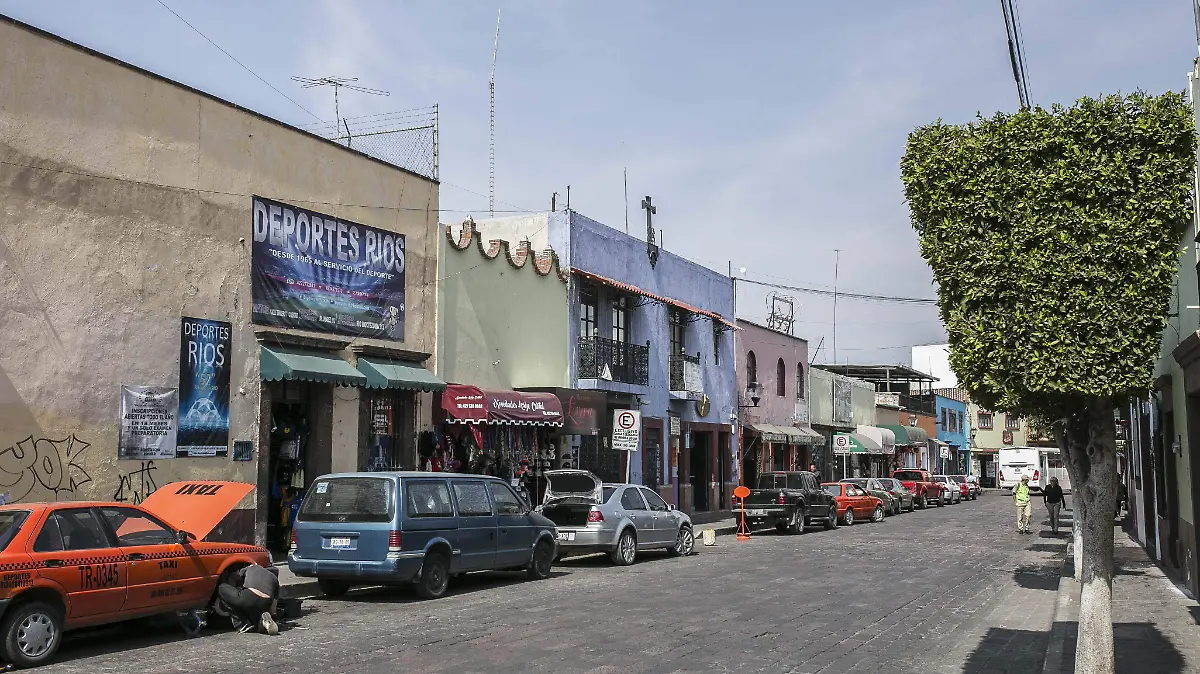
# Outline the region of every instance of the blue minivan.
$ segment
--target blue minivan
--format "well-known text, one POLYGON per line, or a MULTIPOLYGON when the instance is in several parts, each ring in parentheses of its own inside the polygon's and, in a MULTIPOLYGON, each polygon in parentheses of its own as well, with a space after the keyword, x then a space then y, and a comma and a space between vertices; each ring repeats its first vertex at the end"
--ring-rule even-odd
POLYGON ((494 477, 464 474, 417 472, 336 473, 319 477, 311 485, 296 517, 288 559, 291 571, 299 576, 316 578, 323 594, 338 597, 355 585, 382 585, 412 583, 421 598, 438 598, 446 592, 450 577, 474 571, 525 569, 532 580, 547 579, 558 552, 555 523, 534 511, 506 482, 494 477))

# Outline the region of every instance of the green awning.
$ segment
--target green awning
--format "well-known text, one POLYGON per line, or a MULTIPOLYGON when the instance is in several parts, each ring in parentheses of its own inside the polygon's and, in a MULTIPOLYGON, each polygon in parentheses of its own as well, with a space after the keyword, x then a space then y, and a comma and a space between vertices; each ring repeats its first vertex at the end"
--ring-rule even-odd
POLYGON ((867 449, 856 434, 839 433, 833 436, 833 450, 835 454, 863 454, 867 453, 867 449))
POLYGON ((385 359, 378 359, 359 357, 357 362, 359 371, 366 377, 366 387, 377 389, 394 389, 433 392, 445 391, 447 385, 428 370, 416 362, 385 359))
POLYGON ((895 435, 897 445, 908 445, 921 444, 928 440, 928 433, 919 427, 913 427, 894 424, 877 424, 876 426, 880 428, 885 428, 892 431, 895 435))
POLYGON ((328 352, 290 347, 260 345, 260 377, 265 381, 297 380, 302 381, 327 383, 345 386, 363 386, 368 378, 342 359, 328 352))

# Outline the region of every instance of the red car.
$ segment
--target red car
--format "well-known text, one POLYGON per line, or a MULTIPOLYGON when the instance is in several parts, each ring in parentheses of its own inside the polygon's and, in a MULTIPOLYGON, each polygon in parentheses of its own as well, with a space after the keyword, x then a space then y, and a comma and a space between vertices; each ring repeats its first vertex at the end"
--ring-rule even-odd
POLYGON ((916 469, 901 469, 894 471, 892 477, 898 480, 908 489, 913 492, 917 507, 923 509, 933 505, 941 507, 946 505, 948 496, 944 491, 941 484, 933 480, 932 474, 928 470, 916 469))
POLYGON ((838 515, 838 521, 843 524, 849 526, 853 525, 856 519, 870 520, 877 523, 884 519, 884 510, 882 500, 870 494, 853 483, 823 483, 822 488, 835 499, 838 515))

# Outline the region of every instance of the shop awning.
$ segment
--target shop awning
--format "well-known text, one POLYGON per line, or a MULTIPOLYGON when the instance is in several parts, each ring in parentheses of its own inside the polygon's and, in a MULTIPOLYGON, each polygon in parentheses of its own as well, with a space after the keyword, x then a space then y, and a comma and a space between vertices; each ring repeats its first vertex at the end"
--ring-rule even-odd
POLYGON ((561 426, 564 421, 560 400, 552 393, 483 389, 469 385, 449 384, 442 393, 442 407, 451 423, 480 423, 561 426))
POLYGON ((896 424, 887 424, 878 426, 892 431, 895 435, 895 441, 897 445, 920 445, 925 443, 929 436, 927 432, 918 427, 905 426, 896 424))
POLYGON ((359 357, 357 363, 358 369, 366 378, 366 387, 377 389, 392 389, 433 392, 446 390, 446 384, 418 363, 411 361, 359 357))
POLYGON ((765 442, 780 443, 789 443, 789 438, 785 429, 781 427, 769 424, 753 424, 748 427, 762 436, 762 438, 765 442))
POLYGON ((826 442, 824 436, 809 428, 803 427, 793 427, 793 429, 801 434, 796 444, 811 445, 822 445, 826 442))
POLYGON ((739 330, 735 322, 714 312, 698 308, 677 300, 650 292, 629 284, 578 269, 572 267, 571 274, 633 294, 639 295, 648 299, 680 309, 688 313, 704 316, 735 330, 739 330))
POLYGON ((838 434, 834 436, 834 454, 884 454, 883 448, 877 442, 871 438, 859 433, 852 433, 848 434, 838 434), (839 443, 839 438, 845 438, 844 443, 839 443))
POLYGON ((267 381, 296 380, 301 381, 327 383, 344 386, 363 386, 367 380, 366 376, 344 360, 330 353, 316 350, 277 346, 260 345, 260 375, 262 380, 267 381))
POLYGON ((869 437, 882 447, 885 453, 892 453, 896 440, 894 432, 887 428, 865 425, 859 425, 856 433, 869 437))
POLYGON ((866 453, 873 454, 886 454, 884 447, 877 442, 874 438, 860 433, 856 432, 851 434, 851 438, 859 443, 863 448, 866 453))

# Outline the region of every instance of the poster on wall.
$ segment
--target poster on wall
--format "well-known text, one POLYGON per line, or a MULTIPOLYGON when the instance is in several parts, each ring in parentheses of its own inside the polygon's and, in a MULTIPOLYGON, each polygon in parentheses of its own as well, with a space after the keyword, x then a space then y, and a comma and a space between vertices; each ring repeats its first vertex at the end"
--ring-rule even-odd
POLYGON ((117 458, 121 460, 155 460, 176 458, 178 395, 178 389, 165 387, 133 386, 121 385, 120 417, 117 458))
POLYGON ((181 320, 178 451, 181 456, 200 457, 228 454, 232 325, 228 322, 186 317, 181 320))
POLYGON ((405 236, 260 197, 252 197, 252 321, 257 324, 283 326, 345 335, 404 341, 405 283, 405 236))

